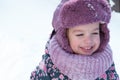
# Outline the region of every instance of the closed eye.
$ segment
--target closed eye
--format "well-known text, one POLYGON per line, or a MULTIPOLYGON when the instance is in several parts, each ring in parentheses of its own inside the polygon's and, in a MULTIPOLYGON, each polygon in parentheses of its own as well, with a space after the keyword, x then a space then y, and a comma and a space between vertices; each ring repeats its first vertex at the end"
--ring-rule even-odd
POLYGON ((99 35, 99 32, 93 32, 95 33, 91 33, 94 35, 99 35))
POLYGON ((83 36, 85 34, 76 34, 76 36, 83 36))

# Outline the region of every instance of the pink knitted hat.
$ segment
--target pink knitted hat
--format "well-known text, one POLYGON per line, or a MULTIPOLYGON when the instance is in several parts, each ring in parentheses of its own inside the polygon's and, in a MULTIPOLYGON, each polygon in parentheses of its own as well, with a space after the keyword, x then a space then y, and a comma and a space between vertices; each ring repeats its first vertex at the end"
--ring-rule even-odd
POLYGON ((85 24, 93 23, 94 22, 101 22, 100 27, 100 36, 101 40, 100 49, 99 47, 98 51, 102 51, 105 47, 109 41, 109 31, 107 27, 108 22, 109 23, 111 16, 111 10, 110 6, 107 1, 108 0, 62 0, 60 4, 58 6, 54 13, 52 24, 54 29, 56 33, 56 38, 61 47, 65 50, 69 52, 72 52, 72 49, 70 48, 66 34, 66 29, 69 28, 80 25, 85 24))

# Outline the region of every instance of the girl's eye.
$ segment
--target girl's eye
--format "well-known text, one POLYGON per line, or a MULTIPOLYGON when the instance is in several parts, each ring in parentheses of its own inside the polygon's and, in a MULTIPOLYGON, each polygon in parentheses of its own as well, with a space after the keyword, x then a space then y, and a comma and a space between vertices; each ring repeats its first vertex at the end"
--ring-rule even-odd
POLYGON ((95 33, 91 33, 94 35, 99 35, 99 32, 93 32, 95 33))
POLYGON ((85 34, 76 34, 76 36, 83 36, 85 34))

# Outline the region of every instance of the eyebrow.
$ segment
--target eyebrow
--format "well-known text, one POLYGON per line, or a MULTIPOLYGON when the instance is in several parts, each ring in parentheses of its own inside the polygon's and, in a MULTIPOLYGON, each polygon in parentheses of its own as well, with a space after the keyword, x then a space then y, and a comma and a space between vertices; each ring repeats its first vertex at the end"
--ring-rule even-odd
MULTIPOLYGON (((74 30, 73 33, 76 32, 83 32, 83 30, 74 30)), ((92 30, 94 31, 99 30, 99 28, 95 28, 95 29, 92 30)))
POLYGON ((76 32, 84 32, 81 30, 74 30, 73 33, 76 32))
POLYGON ((101 28, 97 27, 99 28, 95 28, 93 31, 99 30, 101 28))

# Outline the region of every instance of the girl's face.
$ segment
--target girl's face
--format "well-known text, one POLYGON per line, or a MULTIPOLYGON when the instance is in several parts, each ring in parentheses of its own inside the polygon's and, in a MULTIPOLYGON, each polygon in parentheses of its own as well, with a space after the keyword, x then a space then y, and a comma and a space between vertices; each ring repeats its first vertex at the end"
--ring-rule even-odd
POLYGON ((76 54, 91 55, 99 48, 100 42, 99 23, 97 22, 95 23, 94 23, 83 25, 78 26, 71 28, 70 27, 67 31, 67 34, 70 46, 72 48, 73 52, 78 53, 76 54))

